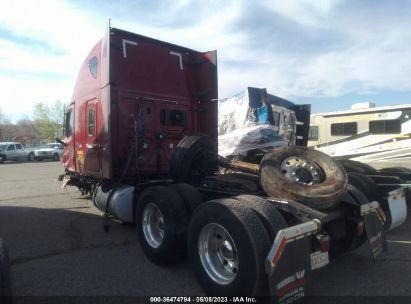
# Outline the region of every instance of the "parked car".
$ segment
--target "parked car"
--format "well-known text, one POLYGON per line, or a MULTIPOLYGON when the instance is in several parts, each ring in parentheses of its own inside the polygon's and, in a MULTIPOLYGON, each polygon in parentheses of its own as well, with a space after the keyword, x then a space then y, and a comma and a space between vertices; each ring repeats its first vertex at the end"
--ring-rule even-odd
POLYGON ((0 163, 2 163, 7 160, 11 160, 16 161, 29 159, 27 160, 34 160, 34 153, 32 149, 25 149, 21 143, 17 142, 1 142, 0 145, 0 163))
POLYGON ((45 146, 45 147, 38 149, 37 148, 34 152, 34 156, 36 160, 51 159, 57 161, 59 160, 63 153, 63 146, 59 143, 50 143, 45 146))

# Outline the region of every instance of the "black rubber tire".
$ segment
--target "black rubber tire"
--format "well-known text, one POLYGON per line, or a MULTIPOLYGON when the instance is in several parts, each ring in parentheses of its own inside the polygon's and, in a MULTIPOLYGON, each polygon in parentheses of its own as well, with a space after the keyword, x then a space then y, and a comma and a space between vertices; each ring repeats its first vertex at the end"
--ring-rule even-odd
POLYGON ((287 223, 284 218, 274 205, 269 202, 263 198, 258 196, 252 195, 240 195, 235 198, 248 206, 255 212, 264 226, 270 238, 272 244, 279 230, 284 229, 288 227, 287 223))
POLYGON ((2 157, 0 161, 0 163, 4 163, 7 159, 6 155, 1 155, 2 157))
POLYGON ((180 141, 175 152, 172 157, 170 165, 170 175, 175 182, 181 182, 194 185, 198 185, 206 176, 210 175, 218 169, 217 146, 208 136, 200 135, 196 135, 194 136, 186 136, 180 141))
POLYGON ((29 162, 30 160, 31 162, 36 160, 35 154, 32 152, 30 153, 29 154, 27 158, 29 162))
POLYGON ((343 166, 347 173, 348 172, 355 172, 365 174, 373 174, 378 171, 373 167, 367 164, 357 161, 346 159, 342 159, 337 161, 343 166))
POLYGON ((55 153, 53 156, 53 160, 55 161, 59 161, 60 159, 60 157, 58 153, 55 153))
POLYGON ((267 194, 275 198, 295 201, 306 205, 309 207, 320 210, 327 210, 335 208, 339 205, 340 198, 346 193, 347 183, 347 178, 345 170, 332 158, 326 154, 316 150, 297 146, 290 146, 276 148, 271 152, 264 156, 260 165, 260 180, 262 187, 267 194), (324 178, 322 182, 311 185, 303 185, 289 180, 281 171, 281 163, 286 159, 292 156, 301 157, 308 161, 315 163, 323 172, 324 178))
POLYGON ((360 191, 367 197, 368 201, 377 201, 383 210, 385 214, 386 218, 385 228, 387 229, 391 226, 392 220, 391 212, 388 203, 388 198, 381 194, 377 185, 371 178, 363 174, 359 173, 350 172, 348 175, 349 183, 355 187, 360 191))
POLYGON ((204 290, 210 295, 223 296, 254 296, 267 295, 268 289, 268 280, 264 266, 265 259, 270 249, 270 240, 262 223, 252 209, 245 206, 238 201, 233 199, 220 199, 207 202, 199 206, 192 215, 189 225, 188 232, 188 251, 193 272, 204 290), (217 224, 225 228, 233 239, 238 254, 238 258, 241 263, 238 268, 237 275, 231 283, 225 285, 219 284, 212 279, 204 269, 199 254, 199 235, 203 227, 211 223, 217 224))
POLYGON ((11 303, 12 290, 11 277, 10 265, 8 257, 8 253, 5 245, 2 239, 0 239, 0 303, 11 303))
POLYGON ((182 199, 188 214, 191 215, 197 207, 203 203, 204 201, 200 193, 197 189, 190 185, 185 183, 180 183, 176 184, 173 184, 169 186, 176 191, 180 196, 182 199))
POLYGON ((389 167, 383 168, 377 171, 380 171, 378 172, 394 173, 411 174, 411 169, 410 169, 406 167, 397 166, 395 167, 389 167))
POLYGON ((350 172, 347 174, 348 178, 348 183, 352 185, 363 193, 367 197, 368 201, 376 201, 380 202, 381 198, 382 199, 380 195, 379 196, 379 191, 377 186, 373 180, 367 176, 361 173, 355 172, 350 172))
POLYGON ((145 254, 150 261, 158 265, 169 265, 174 264, 183 259, 186 255, 186 232, 188 221, 188 216, 183 202, 179 195, 171 187, 159 186, 154 186, 144 190, 138 200, 136 208, 136 221, 137 233, 140 244, 145 254), (164 221, 164 238, 159 247, 155 248, 148 243, 143 232, 143 212, 145 207, 148 203, 152 203, 156 205, 162 213, 164 221))
MULTIPOLYGON (((360 189, 354 186, 353 185, 353 189, 349 189, 352 196, 357 203, 359 207, 370 202, 371 202, 368 198, 366 194, 360 189)), ((352 242, 350 245, 349 249, 350 251, 354 250, 358 248, 367 241, 367 236, 365 231, 364 235, 360 237, 356 236, 353 237, 352 242)), ((354 215, 355 217, 360 216, 360 210, 355 210, 354 215)))
MULTIPOLYGON (((366 242, 367 238, 366 233, 360 237, 356 235, 356 223, 349 221, 349 217, 356 218, 360 217, 360 206, 369 202, 367 198, 364 193, 363 193, 353 185, 349 184, 348 187, 348 191, 347 195, 351 197, 350 202, 346 205, 352 213, 347 216, 346 225, 346 237, 343 239, 335 240, 331 239, 329 252, 331 257, 337 257, 341 255, 349 252, 356 249, 366 242), (354 202, 355 205, 351 204, 354 202)), ((342 203, 344 205, 344 197, 342 203)))
POLYGON ((389 176, 383 175, 376 173, 378 174, 372 175, 368 175, 377 185, 380 184, 392 184, 392 186, 379 186, 382 188, 386 191, 388 192, 394 190, 398 188, 397 184, 403 184, 407 183, 406 181, 398 176, 389 176))

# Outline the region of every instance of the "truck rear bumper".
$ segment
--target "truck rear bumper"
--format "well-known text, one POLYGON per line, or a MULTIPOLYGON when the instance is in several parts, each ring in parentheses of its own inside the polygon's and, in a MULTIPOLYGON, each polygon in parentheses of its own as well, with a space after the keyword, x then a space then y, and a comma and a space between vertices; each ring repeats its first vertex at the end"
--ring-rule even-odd
MULTIPOLYGON (((322 230, 322 224, 319 220, 315 219, 301 224, 289 227, 279 231, 270 251, 266 259, 266 270, 269 282, 269 291, 273 301, 277 303, 291 303, 307 295, 307 291, 315 280, 314 275, 314 270, 324 267, 329 263, 328 250, 328 246, 322 246, 321 240, 328 235, 322 230)), ((361 216, 364 223, 368 241, 373 259, 379 254, 387 249, 384 228, 384 224, 383 220, 378 212, 379 206, 378 202, 372 202, 361 206, 361 216)))

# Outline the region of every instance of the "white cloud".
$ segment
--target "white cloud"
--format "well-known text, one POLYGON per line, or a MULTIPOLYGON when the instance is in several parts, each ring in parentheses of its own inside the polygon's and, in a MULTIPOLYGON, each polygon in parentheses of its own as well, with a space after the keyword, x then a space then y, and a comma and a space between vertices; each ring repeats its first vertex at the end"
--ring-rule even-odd
POLYGON ((17 120, 23 115, 30 116, 34 103, 39 101, 52 102, 59 99, 67 103, 70 99, 72 87, 80 65, 91 48, 104 33, 104 26, 100 29, 89 19, 87 14, 61 1, 44 0, 40 1, 14 1, 2 0, 0 4, 0 28, 5 32, 9 33, 9 39, 0 39, 0 66, 2 89, 0 93, 0 108, 6 113, 11 114, 13 119, 17 120))
POLYGON ((2 0, 2 12, 0 15, 0 24, 2 28, 10 31, 19 36, 25 36, 34 39, 48 42, 51 47, 55 47, 64 50, 74 50, 87 51, 98 37, 102 34, 85 12, 71 6, 65 2, 52 0, 28 1, 2 0))
POLYGON ((264 5, 268 8, 281 15, 299 24, 307 26, 318 27, 322 27, 324 21, 329 15, 333 8, 339 4, 342 0, 296 0, 290 1, 274 0, 268 0, 264 1, 264 5))
POLYGON ((411 69, 411 48, 407 42, 411 37, 411 30, 398 27, 394 24, 388 28, 383 28, 377 33, 371 30, 373 26, 369 24, 362 25, 370 30, 367 36, 363 28, 360 35, 348 24, 344 29, 348 34, 348 42, 339 49, 318 54, 314 57, 306 59, 303 64, 299 66, 294 85, 290 89, 293 95, 308 96, 337 96, 349 93, 357 93, 379 91, 411 91, 411 85, 407 75, 411 69))
POLYGON ((57 100, 65 102, 69 100, 63 100, 62 97, 69 96, 71 95, 71 91, 74 79, 60 80, 55 80, 49 79, 46 81, 34 78, 13 78, 0 76, 0 83, 2 84, 1 97, 1 102, 0 104, 3 111, 9 114, 13 114, 12 119, 16 120, 25 117, 31 117, 34 104, 37 102, 44 102, 51 103, 57 100))

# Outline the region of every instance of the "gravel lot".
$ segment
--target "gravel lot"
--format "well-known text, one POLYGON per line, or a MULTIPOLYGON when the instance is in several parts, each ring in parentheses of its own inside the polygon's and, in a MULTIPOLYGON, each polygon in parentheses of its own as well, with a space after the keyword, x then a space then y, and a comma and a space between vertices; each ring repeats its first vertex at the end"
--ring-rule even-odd
MULTIPOLYGON (((63 171, 62 165, 56 162, 13 163, 0 164, 0 235, 8 245, 12 263, 14 294, 22 296, 54 296, 58 295, 93 296, 107 295, 112 296, 164 295, 169 296, 200 295, 204 294, 195 279, 187 262, 171 267, 164 268, 153 265, 145 257, 136 239, 134 227, 112 222, 110 233, 105 233, 102 228, 103 221, 99 211, 94 207, 89 199, 82 197, 74 187, 63 193, 55 177, 63 171)), ((411 224, 409 207, 407 220, 404 225, 388 234, 389 251, 382 254, 374 265, 369 255, 369 248, 365 246, 332 262, 328 267, 318 270, 314 295, 394 295, 411 296, 411 224)))

